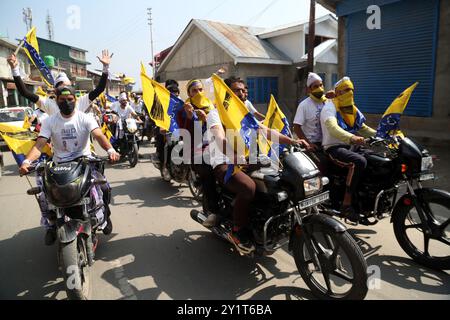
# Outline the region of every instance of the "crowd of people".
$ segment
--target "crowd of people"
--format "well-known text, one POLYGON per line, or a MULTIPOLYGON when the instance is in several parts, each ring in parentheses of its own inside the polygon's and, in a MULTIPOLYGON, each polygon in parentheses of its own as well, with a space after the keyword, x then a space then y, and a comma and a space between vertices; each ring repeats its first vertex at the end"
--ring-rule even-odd
MULTIPOLYGON (((359 218, 352 206, 352 195, 367 164, 365 158, 350 148, 351 145, 363 145, 366 137, 373 137, 376 132, 365 124, 365 119, 354 103, 354 86, 350 78, 344 78, 337 83, 333 92, 325 93, 323 81, 317 74, 310 73, 307 82, 308 96, 299 106, 295 117, 294 126, 295 137, 282 135, 278 131, 263 125, 264 115, 259 112, 248 99, 249 93, 245 81, 236 77, 226 78, 225 83, 242 102, 257 121, 259 132, 269 140, 273 140, 282 145, 301 145, 306 148, 321 170, 326 173, 326 164, 329 159, 339 165, 348 168, 347 191, 343 200, 342 215, 353 221, 359 218)), ((51 139, 53 147, 53 160, 57 162, 69 162, 79 157, 91 155, 90 142, 91 135, 107 151, 112 161, 118 161, 120 156, 100 129, 105 114, 111 113, 115 115, 119 124, 130 117, 143 121, 140 116, 148 111, 141 97, 123 92, 112 105, 102 103, 99 98, 106 88, 111 57, 105 50, 99 60, 103 65, 103 72, 98 85, 93 91, 77 99, 71 82, 64 73, 57 77, 54 91, 49 92, 45 98, 28 91, 21 78, 16 57, 12 54, 8 59, 16 85, 21 95, 33 102, 38 108, 34 115, 41 127, 36 145, 27 156, 20 169, 21 174, 27 173, 32 162, 38 159, 44 145, 51 139)), ((206 105, 195 104, 199 95, 204 97, 204 84, 199 80, 190 80, 185 88, 188 98, 183 107, 184 116, 178 119, 179 127, 193 133, 195 127, 199 122, 205 135, 200 145, 191 144, 191 149, 193 168, 201 180, 204 192, 204 209, 208 218, 204 223, 206 227, 213 227, 217 222, 217 196, 215 192, 215 183, 220 183, 236 195, 233 213, 233 231, 229 236, 240 252, 250 253, 255 249, 247 228, 249 207, 255 196, 256 184, 244 171, 237 172, 231 178, 225 179, 230 165, 238 164, 236 155, 234 160, 224 152, 216 152, 216 150, 226 150, 226 145, 233 145, 232 141, 227 141, 226 129, 216 107, 212 102, 206 105)), ((169 156, 164 150, 170 134, 161 129, 155 139, 158 158, 163 166, 163 177, 169 179, 165 165, 169 156)), ((167 80, 165 86, 172 95, 179 96, 182 89, 176 80, 167 80)), ((46 221, 47 230, 46 243, 51 245, 55 240, 54 221, 46 221)), ((113 135, 120 139, 119 125, 113 135)), ((108 234, 112 231, 105 227, 104 232, 108 234)))

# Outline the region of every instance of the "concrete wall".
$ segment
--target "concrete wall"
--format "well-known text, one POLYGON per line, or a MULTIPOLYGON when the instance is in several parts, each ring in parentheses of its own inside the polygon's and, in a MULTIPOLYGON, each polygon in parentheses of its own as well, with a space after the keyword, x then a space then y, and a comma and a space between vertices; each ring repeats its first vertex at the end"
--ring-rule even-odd
POLYGON ((445 118, 450 119, 450 108, 449 97, 448 95, 450 91, 450 1, 440 0, 440 12, 439 35, 436 65, 435 91, 434 100, 434 107, 433 118, 445 118))
POLYGON ((225 53, 225 51, 221 48, 206 35, 197 28, 194 29, 169 62, 163 73, 165 78, 174 78, 180 80, 187 80, 193 77, 198 77, 205 73, 210 73, 217 71, 222 65, 232 63, 233 59, 225 53))
MULTIPOLYGON (((8 78, 12 79, 12 75, 11 70, 7 62, 7 57, 15 51, 13 49, 2 46, 0 46, 0 78, 8 78)), ((30 64, 28 58, 25 54, 21 52, 21 53, 18 54, 19 65, 22 72, 24 72, 27 76, 31 74, 30 68, 30 64)))

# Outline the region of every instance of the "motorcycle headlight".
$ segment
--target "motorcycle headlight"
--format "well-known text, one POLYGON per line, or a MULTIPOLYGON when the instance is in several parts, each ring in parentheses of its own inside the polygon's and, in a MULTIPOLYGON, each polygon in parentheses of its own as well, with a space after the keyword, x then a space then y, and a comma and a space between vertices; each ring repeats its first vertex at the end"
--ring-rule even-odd
POLYGON ((424 171, 429 171, 433 169, 434 165, 432 157, 425 157, 423 158, 422 159, 421 171, 423 172, 424 171))
POLYGON ((316 194, 320 192, 322 188, 322 180, 320 177, 316 177, 316 178, 309 179, 304 181, 304 184, 305 196, 310 196, 316 194))

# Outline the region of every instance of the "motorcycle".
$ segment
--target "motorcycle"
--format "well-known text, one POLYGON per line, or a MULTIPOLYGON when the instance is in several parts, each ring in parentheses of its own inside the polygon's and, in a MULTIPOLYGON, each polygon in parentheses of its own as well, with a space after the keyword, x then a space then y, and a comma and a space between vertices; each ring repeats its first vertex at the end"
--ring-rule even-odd
POLYGON ((165 145, 164 150, 165 167, 168 173, 164 173, 163 165, 158 158, 156 154, 153 155, 152 160, 154 167, 160 171, 162 178, 168 182, 172 180, 178 183, 183 184, 187 184, 192 194, 196 201, 201 202, 203 195, 202 185, 198 176, 194 171, 191 165, 184 164, 183 153, 184 141, 171 140, 170 135, 166 135, 166 139, 170 141, 165 145))
POLYGON ((130 167, 133 168, 137 165, 139 157, 139 149, 138 140, 136 136, 138 131, 138 126, 136 120, 132 118, 127 119, 123 121, 117 121, 116 125, 114 119, 118 119, 117 115, 111 113, 103 115, 103 119, 112 133, 116 132, 115 127, 118 125, 119 139, 114 138, 112 142, 113 146, 120 154, 123 159, 127 158, 130 164, 130 167))
MULTIPOLYGON (((328 216, 319 213, 318 206, 329 199, 329 192, 323 192, 324 186, 328 183, 328 179, 321 176, 317 167, 303 152, 301 148, 294 148, 280 155, 281 170, 261 161, 247 172, 256 184, 256 195, 249 212, 250 222, 248 228, 252 232, 256 249, 250 256, 271 255, 288 243, 288 248, 293 254, 297 268, 301 276, 314 295, 320 299, 343 300, 353 300, 364 299, 368 291, 367 282, 367 265, 362 252, 343 224, 328 216)), ((233 227, 232 214, 235 195, 229 192, 222 185, 217 184, 219 200, 218 224, 210 229, 217 236, 233 244, 229 237, 233 227)), ((193 210, 190 215, 193 220, 203 225, 208 217, 201 211, 193 210)))
MULTIPOLYGON (((358 150, 367 160, 368 165, 360 183, 357 194, 353 198, 353 205, 356 211, 360 213, 360 224, 367 226, 373 226, 386 217, 391 217, 396 239, 404 251, 414 260, 420 264, 433 269, 444 270, 450 270, 450 193, 445 191, 427 188, 423 188, 423 182, 436 179, 433 170, 433 159, 429 151, 405 137, 394 137, 392 141, 380 139, 369 139, 365 142, 369 145, 358 150), (399 196, 401 186, 406 186, 406 191, 404 195, 399 196), (433 248, 429 247, 433 243, 433 248)), ((331 202, 322 207, 324 213, 334 216, 340 216, 339 210, 345 191, 347 172, 332 164, 330 176, 330 186, 331 202)))
POLYGON ((91 278, 91 269, 95 260, 95 254, 98 244, 97 231, 103 230, 110 221, 109 217, 111 213, 109 206, 111 198, 111 190, 107 182, 104 178, 104 163, 109 159, 105 158, 90 158, 84 157, 77 160, 62 164, 57 164, 53 162, 43 162, 37 165, 30 173, 35 172, 42 177, 42 183, 38 183, 38 186, 27 191, 28 195, 33 195, 37 197, 43 193, 46 200, 44 204, 40 203, 41 208, 45 207, 48 211, 52 220, 56 220, 57 236, 57 254, 59 267, 63 274, 67 295, 70 300, 87 300, 92 289, 91 278), (96 186, 106 186, 101 199, 96 186))

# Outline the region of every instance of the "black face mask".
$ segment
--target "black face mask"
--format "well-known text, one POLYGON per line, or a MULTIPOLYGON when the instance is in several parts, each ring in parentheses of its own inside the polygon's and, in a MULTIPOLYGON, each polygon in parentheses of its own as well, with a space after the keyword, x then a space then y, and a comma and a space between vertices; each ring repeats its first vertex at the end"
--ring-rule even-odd
POLYGON ((64 102, 60 103, 58 103, 58 106, 62 114, 68 116, 72 114, 75 109, 75 101, 71 102, 68 102, 66 99, 64 102))

